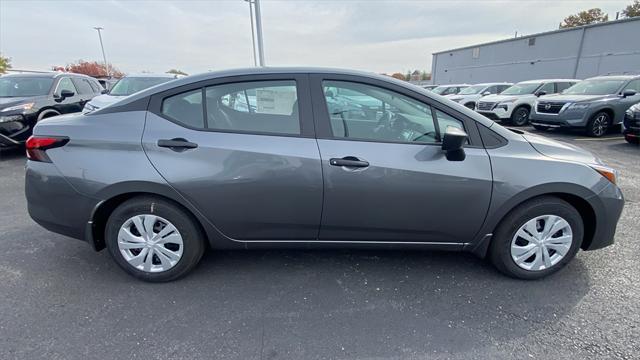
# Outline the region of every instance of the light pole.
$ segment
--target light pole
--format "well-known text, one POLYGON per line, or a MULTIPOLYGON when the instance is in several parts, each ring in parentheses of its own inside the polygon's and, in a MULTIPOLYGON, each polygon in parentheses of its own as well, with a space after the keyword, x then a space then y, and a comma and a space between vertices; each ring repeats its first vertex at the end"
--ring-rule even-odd
POLYGON ((109 67, 107 61, 105 53, 102 39, 101 34, 102 27, 94 27, 95 30, 97 30, 99 37, 100 44, 102 52, 104 62, 105 66, 105 70, 107 74, 107 77, 110 77, 109 67))
POLYGON ((254 0, 255 11, 256 21, 256 28, 258 48, 258 52, 259 62, 260 66, 265 66, 263 46, 262 26, 261 19, 260 0, 254 0))
POLYGON ((254 61, 254 66, 257 66, 256 48, 255 39, 254 19, 253 12, 253 4, 252 0, 243 0, 249 4, 250 13, 251 27, 252 48, 253 59, 254 61))

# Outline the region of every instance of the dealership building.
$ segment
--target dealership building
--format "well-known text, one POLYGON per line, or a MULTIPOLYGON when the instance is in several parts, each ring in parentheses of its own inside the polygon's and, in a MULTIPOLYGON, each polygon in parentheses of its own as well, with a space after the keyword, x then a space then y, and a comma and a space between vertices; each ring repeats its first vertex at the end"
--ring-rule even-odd
POLYGON ((432 84, 442 84, 496 82, 500 81, 513 82, 533 79, 556 78, 571 78, 582 79, 598 75, 617 74, 640 74, 640 17, 639 17, 541 33, 432 53, 432 84))

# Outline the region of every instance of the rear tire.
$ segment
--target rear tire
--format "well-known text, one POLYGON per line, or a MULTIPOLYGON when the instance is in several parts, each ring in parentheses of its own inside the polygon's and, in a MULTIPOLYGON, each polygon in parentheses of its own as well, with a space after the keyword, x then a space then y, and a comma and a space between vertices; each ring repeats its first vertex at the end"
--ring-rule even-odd
POLYGON ((605 112, 599 112, 594 115, 587 124, 585 131, 588 136, 593 137, 601 137, 606 134, 611 124, 611 118, 609 114, 605 112))
POLYGON ((543 278, 558 271, 574 258, 582 243, 584 230, 582 218, 576 209, 568 203, 551 195, 533 199, 520 205, 510 212, 502 221, 496 230, 489 251, 489 257, 494 266, 503 273, 511 277, 530 280, 543 278), (547 223, 552 231, 557 226, 559 230, 545 235, 547 223), (570 243, 565 243, 570 238, 570 243))
POLYGON ((529 122, 529 118, 530 112, 528 108, 523 106, 519 106, 521 107, 516 108, 513 112, 510 119, 511 124, 515 126, 523 126, 525 125, 529 122))
POLYGON ((121 268, 131 275, 142 280, 152 282, 164 282, 174 280, 188 273, 198 264, 204 252, 205 247, 203 234, 193 217, 176 204, 161 198, 149 196, 144 196, 131 199, 123 203, 114 210, 107 221, 105 235, 107 248, 115 261, 121 268))

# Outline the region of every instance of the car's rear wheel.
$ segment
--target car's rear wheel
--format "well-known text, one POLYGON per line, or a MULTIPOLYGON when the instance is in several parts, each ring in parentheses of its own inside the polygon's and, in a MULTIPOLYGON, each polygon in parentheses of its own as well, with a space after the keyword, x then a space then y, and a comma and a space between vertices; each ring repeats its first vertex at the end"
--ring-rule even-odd
POLYGON ((142 280, 154 282, 171 281, 184 275, 197 265, 203 254, 205 248, 202 234, 194 219, 180 207, 164 199, 146 196, 131 199, 118 206, 112 213, 107 222, 105 235, 107 248, 118 265, 128 273, 142 280))
POLYGON ((592 117, 588 123, 586 128, 586 132, 588 136, 595 137, 600 137, 606 134, 608 130, 611 123, 611 119, 609 114, 605 112, 599 112, 592 117))
POLYGON ((528 108, 524 106, 519 106, 521 107, 516 108, 513 112, 510 120, 512 125, 519 126, 523 126, 527 124, 529 120, 529 115, 530 113, 528 108))
POLYGON ((568 203, 556 197, 546 196, 523 203, 505 217, 495 232, 490 248, 490 259, 497 269, 510 276, 523 279, 538 279, 549 275, 559 270, 572 260, 582 244, 584 224, 581 217, 577 210, 568 203))

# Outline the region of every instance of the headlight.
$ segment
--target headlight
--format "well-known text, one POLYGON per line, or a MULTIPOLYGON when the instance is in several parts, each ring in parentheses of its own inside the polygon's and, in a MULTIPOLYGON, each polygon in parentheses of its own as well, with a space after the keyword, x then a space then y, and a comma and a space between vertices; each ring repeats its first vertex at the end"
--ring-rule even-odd
POLYGON ((84 113, 88 113, 94 111, 98 109, 98 107, 93 105, 89 103, 88 103, 84 105, 83 111, 84 113))
POLYGON ((590 103, 572 103, 568 108, 568 109, 575 110, 583 110, 587 109, 590 105, 590 103))
POLYGON ((0 116, 0 123, 11 122, 16 121, 20 121, 24 118, 23 117, 22 115, 9 115, 7 116, 0 116))
POLYGON ((588 165, 600 174, 614 184, 616 184, 618 175, 618 172, 614 169, 604 166, 592 164, 588 165))
POLYGON ((36 104, 32 102, 33 103, 26 103, 9 107, 0 110, 0 112, 6 112, 20 110, 24 111, 29 110, 36 104))

